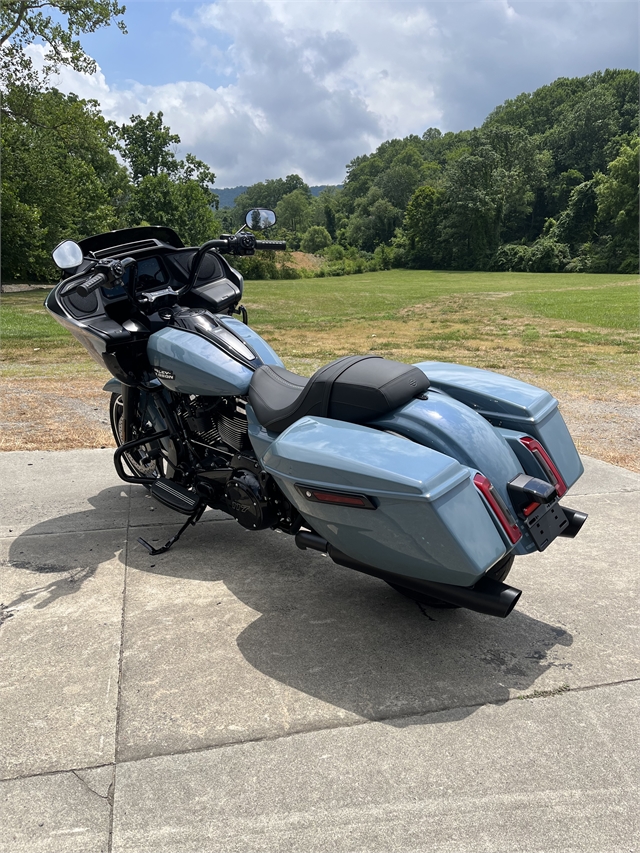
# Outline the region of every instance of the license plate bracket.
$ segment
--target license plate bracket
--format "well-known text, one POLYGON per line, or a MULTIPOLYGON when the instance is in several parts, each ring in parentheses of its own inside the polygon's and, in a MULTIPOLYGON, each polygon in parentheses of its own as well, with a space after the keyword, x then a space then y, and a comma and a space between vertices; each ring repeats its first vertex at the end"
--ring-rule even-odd
POLYGON ((526 520, 526 524, 539 552, 545 550, 554 539, 570 524, 558 499, 550 504, 544 504, 530 516, 526 520))

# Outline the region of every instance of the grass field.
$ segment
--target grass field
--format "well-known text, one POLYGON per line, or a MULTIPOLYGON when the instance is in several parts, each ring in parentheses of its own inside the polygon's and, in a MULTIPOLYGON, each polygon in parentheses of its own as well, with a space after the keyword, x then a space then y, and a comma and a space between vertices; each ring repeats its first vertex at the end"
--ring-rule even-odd
MULTIPOLYGON (((619 439, 623 446, 606 451, 637 401, 639 324, 640 327, 639 278, 624 275, 462 273, 396 270, 359 276, 246 283, 244 303, 249 310, 250 324, 275 347, 289 368, 307 376, 323 363, 342 354, 376 352, 406 362, 441 359, 494 369, 546 387, 560 399, 569 421, 572 406, 583 413, 577 442, 583 451, 633 467, 637 450, 630 438, 619 439), (591 405, 594 422, 590 425, 585 405, 591 405)), ((43 290, 2 295, 2 360, 6 393, 3 422, 14 422, 15 437, 4 447, 41 446, 47 433, 51 443, 75 441, 75 446, 95 446, 109 440, 105 423, 80 437, 60 425, 70 418, 57 416, 55 399, 49 399, 50 417, 44 430, 35 428, 32 415, 25 414, 21 428, 12 411, 10 400, 21 394, 25 413, 47 396, 64 401, 78 416, 90 402, 90 408, 102 412, 101 379, 108 377, 42 308, 43 290)))

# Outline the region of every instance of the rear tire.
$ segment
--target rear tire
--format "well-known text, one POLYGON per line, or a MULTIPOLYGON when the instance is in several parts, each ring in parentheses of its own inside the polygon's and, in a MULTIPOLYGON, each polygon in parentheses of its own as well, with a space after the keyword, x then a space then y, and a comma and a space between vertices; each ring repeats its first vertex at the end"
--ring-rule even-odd
MULTIPOLYGON (((412 590, 397 584, 388 582, 393 589, 402 595, 421 604, 440 609, 458 609, 459 605, 452 604, 420 592, 412 590)), ((507 554, 486 573, 485 577, 489 577, 498 581, 503 582, 508 575, 512 567, 515 558, 513 554, 507 554)))
MULTIPOLYGON (((124 457, 136 476, 158 478, 163 476, 163 464, 161 459, 152 459, 148 462, 143 458, 152 451, 152 445, 142 445, 129 453, 125 453, 124 457)), ((114 392, 111 396, 109 410, 111 427, 117 446, 121 446, 124 442, 123 426, 122 422, 123 406, 122 396, 114 392)), ((132 439, 138 437, 142 426, 140 416, 131 427, 132 439)))

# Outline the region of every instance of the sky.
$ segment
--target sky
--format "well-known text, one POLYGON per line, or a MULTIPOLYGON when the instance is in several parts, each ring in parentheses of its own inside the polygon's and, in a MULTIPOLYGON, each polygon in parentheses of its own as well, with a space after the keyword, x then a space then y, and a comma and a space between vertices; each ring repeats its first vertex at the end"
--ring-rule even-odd
POLYGON ((210 4, 170 0, 125 0, 127 36, 112 26, 81 38, 86 52, 95 59, 100 70, 90 78, 65 69, 56 82, 62 90, 98 100, 105 116, 122 124, 134 114, 162 111, 167 125, 182 138, 178 154, 190 151, 208 163, 217 175, 216 187, 229 187, 299 173, 310 185, 342 183, 349 160, 374 150, 384 139, 422 133, 430 126, 453 132, 479 126, 495 106, 523 92, 530 92, 559 78, 581 76, 607 68, 639 68, 639 4, 625 0, 472 0, 415 0, 219 0, 210 4))

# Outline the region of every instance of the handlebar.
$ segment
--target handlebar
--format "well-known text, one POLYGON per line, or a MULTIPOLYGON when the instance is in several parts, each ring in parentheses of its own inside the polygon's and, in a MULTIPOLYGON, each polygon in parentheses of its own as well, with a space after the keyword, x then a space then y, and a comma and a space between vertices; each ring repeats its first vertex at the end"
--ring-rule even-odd
POLYGON ((103 269, 74 288, 81 297, 85 297, 103 285, 114 287, 122 283, 122 277, 126 268, 135 263, 135 259, 130 256, 122 260, 114 259, 101 262, 97 265, 103 269))
POLYGON ((268 250, 273 251, 286 250, 286 241, 280 241, 256 240, 255 248, 259 250, 268 250))
POLYGON ((213 239, 204 244, 207 248, 207 250, 212 249, 216 249, 223 250, 229 248, 229 241, 226 239, 213 239))
POLYGON ((233 235, 224 235, 220 238, 210 240, 200 246, 193 257, 187 283, 178 292, 179 299, 191 290, 197 280, 200 267, 205 254, 210 250, 218 250, 222 254, 230 254, 240 256, 253 255, 256 249, 269 250, 286 250, 286 241, 258 241, 252 233, 240 231, 233 235))
POLYGON ((104 273, 98 273, 76 287, 76 292, 82 297, 86 297, 108 280, 104 273))
POLYGON ((207 251, 212 249, 217 250, 224 254, 233 254, 237 255, 252 254, 256 249, 260 250, 281 251, 286 250, 286 241, 256 240, 253 234, 247 233, 240 233, 233 235, 226 235, 220 238, 208 241, 199 248, 197 256, 201 256, 207 251))

